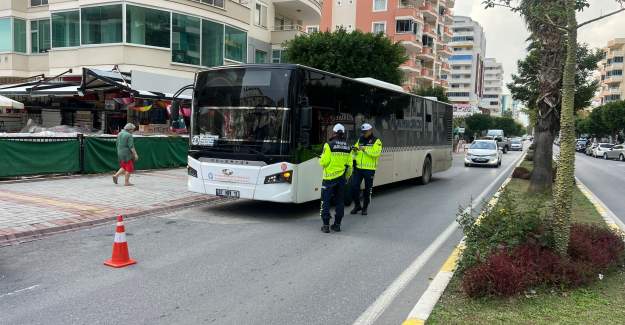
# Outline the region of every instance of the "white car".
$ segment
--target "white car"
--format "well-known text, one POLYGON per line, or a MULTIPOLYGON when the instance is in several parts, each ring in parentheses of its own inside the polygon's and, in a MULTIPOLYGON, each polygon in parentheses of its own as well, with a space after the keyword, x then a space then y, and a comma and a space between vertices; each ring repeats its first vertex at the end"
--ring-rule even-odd
POLYGON ((609 152, 614 146, 615 145, 608 143, 599 143, 593 150, 592 155, 596 158, 605 158, 608 151, 609 152))
POLYGON ((475 140, 469 147, 465 155, 464 163, 465 167, 476 166, 486 166, 497 167, 501 166, 502 158, 502 151, 498 147, 496 140, 475 140))

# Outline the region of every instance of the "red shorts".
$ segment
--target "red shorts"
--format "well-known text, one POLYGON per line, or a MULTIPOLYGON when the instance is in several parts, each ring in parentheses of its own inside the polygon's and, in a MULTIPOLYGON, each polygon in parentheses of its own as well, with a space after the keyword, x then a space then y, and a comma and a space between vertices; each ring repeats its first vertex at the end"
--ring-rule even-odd
POLYGON ((124 169, 125 171, 130 172, 134 172, 134 162, 133 160, 129 160, 127 161, 120 161, 120 167, 124 169))

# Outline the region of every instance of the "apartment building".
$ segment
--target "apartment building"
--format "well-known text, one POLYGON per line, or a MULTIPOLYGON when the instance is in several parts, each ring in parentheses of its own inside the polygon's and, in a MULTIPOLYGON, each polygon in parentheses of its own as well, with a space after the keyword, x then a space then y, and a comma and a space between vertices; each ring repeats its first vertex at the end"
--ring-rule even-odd
POLYGON ((599 62, 600 80, 600 92, 599 99, 601 105, 614 101, 625 100, 625 83, 623 79, 625 48, 625 38, 618 38, 608 42, 608 46, 604 48, 604 58, 599 62))
POLYGON ((475 111, 479 105, 484 90, 483 84, 484 61, 486 46, 486 39, 482 26, 477 22, 468 17, 462 16, 454 16, 452 28, 453 36, 451 41, 448 46, 452 49, 453 54, 449 59, 451 70, 447 95, 452 103, 458 107, 468 107, 475 111))
POLYGON ((484 90, 481 102, 481 108, 488 111, 492 115, 501 116, 503 111, 502 104, 503 78, 503 73, 504 73, 502 64, 498 62, 493 58, 486 58, 484 61, 484 90))
POLYGON ((238 63, 273 63, 282 61, 282 45, 284 41, 317 28, 321 17, 321 0, 37 0, 1 0, 0 5, 0 83, 7 83, 36 75, 54 76, 72 69, 65 77, 80 75, 82 67, 109 69, 116 64, 121 71, 139 70, 154 73, 160 73, 175 77, 192 78, 194 73, 204 67, 238 63))
POLYGON ((400 67, 404 74, 404 88, 436 86, 448 87, 447 79, 450 72, 448 60, 452 53, 448 43, 452 39, 451 24, 453 20, 451 12, 456 0, 327 0, 323 2, 321 30, 333 31, 342 27, 348 31, 359 30, 364 32, 383 33, 394 41, 399 42, 405 47, 409 59, 400 67))

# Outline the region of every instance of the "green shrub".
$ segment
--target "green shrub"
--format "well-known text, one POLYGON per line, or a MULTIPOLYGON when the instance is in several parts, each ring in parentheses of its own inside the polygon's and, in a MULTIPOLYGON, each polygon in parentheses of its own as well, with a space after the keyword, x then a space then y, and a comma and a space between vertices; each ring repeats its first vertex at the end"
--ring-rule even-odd
POLYGON ((552 247, 553 242, 550 232, 542 220, 547 210, 542 200, 538 199, 525 205, 522 212, 517 201, 508 190, 504 190, 501 194, 498 202, 494 208, 485 203, 481 211, 482 218, 477 222, 477 215, 470 213, 461 213, 457 219, 465 235, 465 248, 457 268, 461 274, 470 267, 482 262, 495 251, 507 248, 513 248, 525 243, 532 243, 542 246, 552 247))

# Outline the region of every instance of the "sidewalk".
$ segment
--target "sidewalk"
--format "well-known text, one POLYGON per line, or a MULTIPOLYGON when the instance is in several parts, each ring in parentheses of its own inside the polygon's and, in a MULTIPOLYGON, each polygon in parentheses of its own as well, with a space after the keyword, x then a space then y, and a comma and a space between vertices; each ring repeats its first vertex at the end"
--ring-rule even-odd
POLYGON ((120 214, 131 217, 195 205, 203 204, 220 199, 214 196, 201 195, 187 191, 186 180, 186 168, 140 172, 134 175, 131 180, 135 185, 131 187, 113 184, 110 174, 93 176, 85 176, 6 183, 0 183, 0 246, 15 242, 31 240, 43 235, 103 223, 113 219, 120 214))

